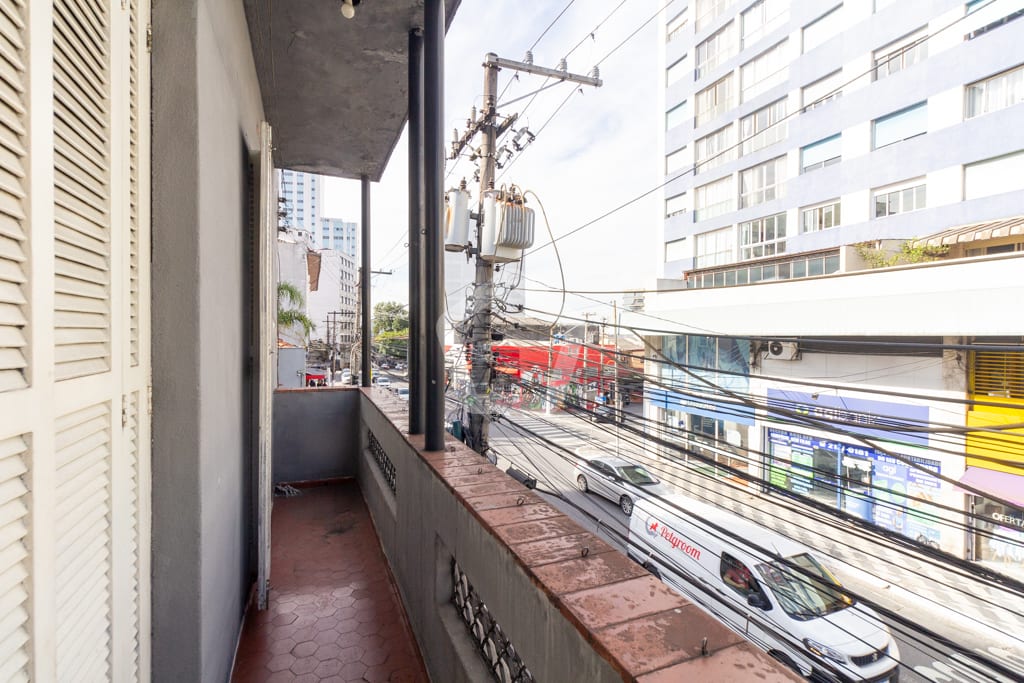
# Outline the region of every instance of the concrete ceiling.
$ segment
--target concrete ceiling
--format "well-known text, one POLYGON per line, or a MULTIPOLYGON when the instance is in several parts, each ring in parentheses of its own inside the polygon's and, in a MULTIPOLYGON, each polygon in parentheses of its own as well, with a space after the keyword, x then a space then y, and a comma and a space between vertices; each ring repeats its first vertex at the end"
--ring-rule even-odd
MULTIPOLYGON (((340 12, 341 0, 243 0, 265 111, 273 130, 275 152, 274 161, 277 167, 356 179, 364 175, 378 182, 403 129, 407 113, 408 31, 423 23, 423 0, 361 0, 353 20, 345 19, 340 12)), ((460 0, 445 0, 449 26, 460 0)))

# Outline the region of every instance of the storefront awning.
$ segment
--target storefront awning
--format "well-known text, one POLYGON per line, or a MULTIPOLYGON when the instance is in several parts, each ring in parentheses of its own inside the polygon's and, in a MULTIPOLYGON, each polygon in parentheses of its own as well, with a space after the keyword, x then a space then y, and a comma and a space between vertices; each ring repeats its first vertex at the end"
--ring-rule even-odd
POLYGON ((977 223, 951 228, 913 241, 913 246, 927 246, 931 247, 948 246, 960 243, 968 243, 1018 235, 1024 235, 1024 215, 1011 218, 977 223))
POLYGON ((989 493, 992 497, 1001 499, 1024 508, 1024 476, 976 467, 969 467, 963 476, 959 479, 959 483, 969 486, 977 490, 989 493))

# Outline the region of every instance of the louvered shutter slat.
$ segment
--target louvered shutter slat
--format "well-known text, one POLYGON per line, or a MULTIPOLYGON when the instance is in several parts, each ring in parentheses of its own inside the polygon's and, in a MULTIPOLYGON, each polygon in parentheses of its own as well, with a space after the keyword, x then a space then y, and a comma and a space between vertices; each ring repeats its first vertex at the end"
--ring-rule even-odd
MULTIPOLYGON (((61 264, 61 268, 57 272, 58 278, 57 285, 58 291, 76 293, 82 295, 90 295, 96 298, 104 298, 104 292, 107 281, 107 274, 94 266, 89 265, 67 257, 61 264), (88 290, 92 290, 92 294, 86 294, 88 290)), ((89 259, 96 259, 96 255, 91 255, 86 252, 82 261, 89 259)), ((71 252, 71 249, 61 251, 71 252)))
POLYGON ((25 24, 20 15, 19 10, 25 7, 23 0, 12 0, 9 2, 0 4, 0 31, 13 42, 16 42, 23 47, 23 42, 21 35, 25 27, 25 24))
POLYGON ((27 303, 19 283, 7 281, 8 282, 0 281, 0 301, 4 301, 16 304, 20 304, 27 303))
POLYGON ((66 225, 73 226, 80 232, 96 234, 96 228, 87 224, 78 224, 79 219, 90 221, 102 226, 106 215, 106 209, 101 200, 103 195, 91 188, 84 186, 80 178, 71 180, 69 173, 74 173, 75 169, 69 167, 58 160, 56 165, 58 173, 55 196, 57 207, 66 211, 62 214, 59 210, 55 217, 60 222, 66 225))
MULTIPOLYGON (((21 241, 0 235, 0 258, 19 263, 25 262, 26 256, 23 250, 23 245, 21 241)), ((23 282, 25 277, 23 271, 21 277, 23 282)))
POLYGON ((74 330, 62 330, 58 332, 57 338, 57 342, 61 344, 82 343, 102 343, 108 340, 106 332, 102 329, 98 328, 94 329, 78 328, 74 330))
MULTIPOLYGON (((5 548, 12 540, 13 536, 6 536, 9 532, 5 526, 11 522, 24 516, 28 511, 21 499, 27 492, 27 488, 20 478, 21 474, 8 476, 4 473, 0 473, 0 549, 5 548)), ((0 571, 4 567, 0 561, 0 571)), ((1 462, 0 467, 4 467, 1 462)))
MULTIPOLYGON (((27 280, 23 272, 17 263, 0 258, 0 287, 10 285, 17 285, 24 284, 27 280)), ((12 297, 13 302, 19 299, 24 299, 24 295, 20 287, 17 287, 18 297, 16 298, 12 297)))
MULTIPOLYGON (((24 374, 23 370, 0 370, 0 392, 4 392, 22 388, 27 386, 24 378, 24 374)), ((23 362, 22 366, 24 369, 25 365, 23 362)))
POLYGON ((18 348, 10 348, 4 349, 0 348, 0 370, 16 370, 24 367, 23 355, 18 348))
MULTIPOLYGON (((100 252, 96 250, 105 248, 105 244, 80 233, 58 225, 57 230, 58 239, 55 245, 55 253, 60 259, 58 272, 68 272, 73 270, 73 264, 79 264, 88 266, 104 274, 103 278, 107 277, 106 267, 107 263, 105 251, 100 252)), ((97 276, 96 281, 101 280, 97 276)))

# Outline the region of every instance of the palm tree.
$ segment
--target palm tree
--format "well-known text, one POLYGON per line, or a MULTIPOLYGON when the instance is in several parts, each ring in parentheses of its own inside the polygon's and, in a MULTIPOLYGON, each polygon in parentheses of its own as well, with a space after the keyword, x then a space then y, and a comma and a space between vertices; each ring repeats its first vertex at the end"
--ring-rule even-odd
POLYGON ((288 282, 280 282, 277 287, 278 301, 277 320, 279 328, 290 329, 299 325, 303 330, 303 338, 308 339, 309 335, 316 327, 314 323, 303 311, 305 304, 303 295, 296 286, 288 282))

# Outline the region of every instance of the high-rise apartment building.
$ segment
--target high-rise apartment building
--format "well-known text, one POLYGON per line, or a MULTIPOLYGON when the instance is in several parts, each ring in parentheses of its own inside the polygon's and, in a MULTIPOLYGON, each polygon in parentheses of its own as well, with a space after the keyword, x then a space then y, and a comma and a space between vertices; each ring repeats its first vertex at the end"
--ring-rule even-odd
POLYGON ((321 232, 322 202, 322 190, 323 184, 321 175, 283 169, 278 169, 278 195, 283 204, 282 209, 286 214, 282 220, 287 227, 308 232, 316 243, 321 232))
POLYGON ((357 253, 358 224, 338 218, 322 217, 320 230, 316 240, 322 248, 335 250, 343 253, 352 259, 356 259, 357 253))
MULTIPOLYGON (((826 274, 854 268, 852 244, 923 237, 957 226, 1024 213, 1024 67, 1020 45, 1024 37, 1024 11, 1019 0, 944 0, 922 3, 887 0, 696 0, 671 4, 662 36, 665 68, 664 171, 667 181, 664 197, 664 278, 685 279, 688 287, 719 287, 826 274)), ((1024 249, 1020 236, 976 247, 985 252, 1024 249)))

